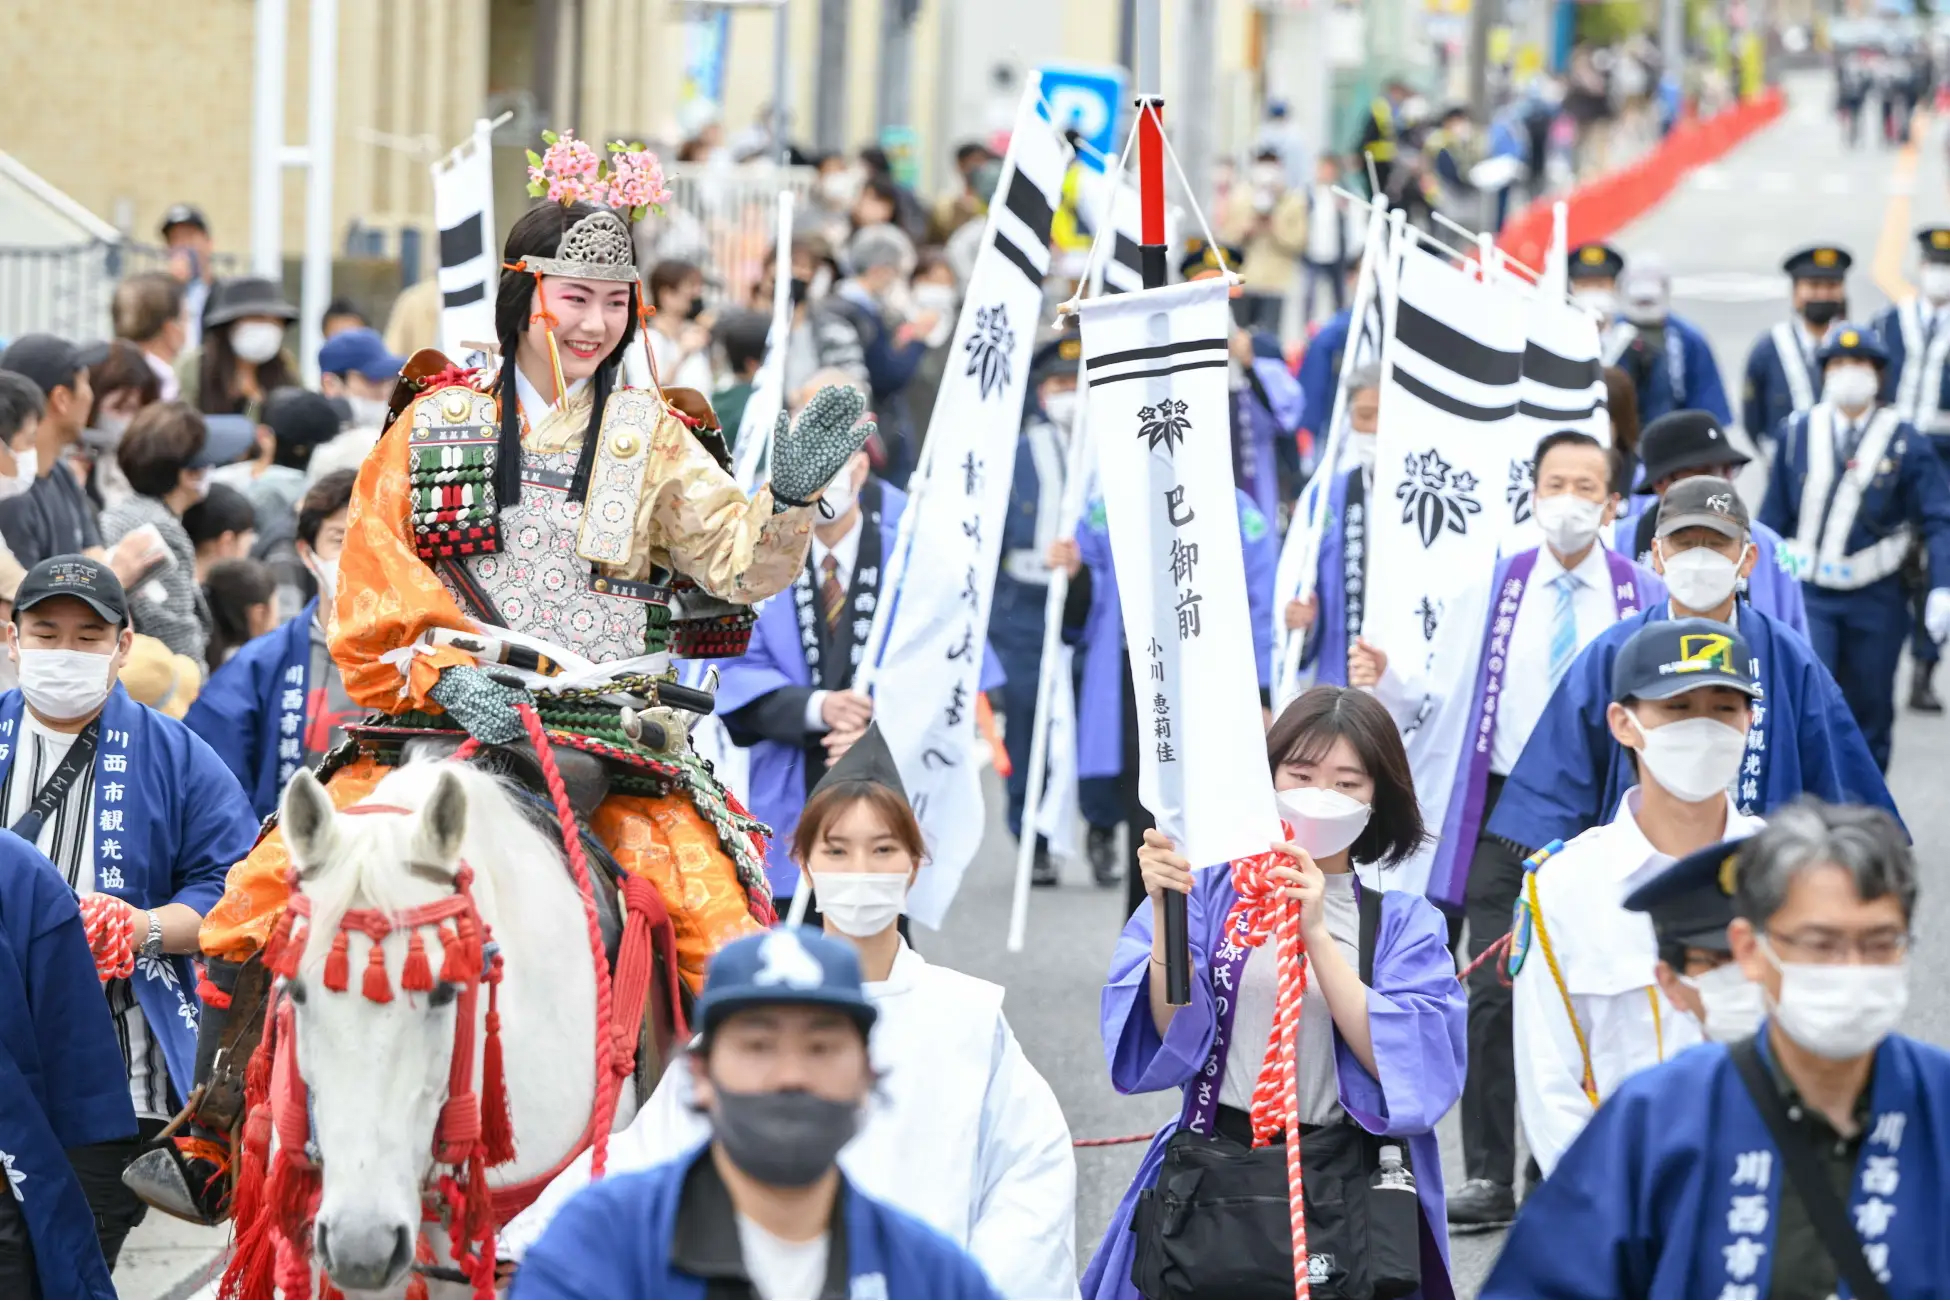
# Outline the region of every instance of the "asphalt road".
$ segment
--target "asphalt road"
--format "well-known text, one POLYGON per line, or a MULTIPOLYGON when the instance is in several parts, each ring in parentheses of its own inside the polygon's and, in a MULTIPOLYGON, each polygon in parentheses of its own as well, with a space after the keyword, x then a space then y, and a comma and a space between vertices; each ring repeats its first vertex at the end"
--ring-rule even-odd
MULTIPOLYGON (((1736 406, 1747 352, 1754 338, 1784 315, 1787 287, 1778 265, 1788 250, 1810 243, 1836 241, 1856 254, 1850 309, 1860 320, 1889 301, 1876 272, 1901 293, 1898 276, 1913 260, 1909 231, 1920 221, 1950 219, 1940 126, 1918 134, 1924 144, 1913 155, 1872 147, 1848 153, 1827 113, 1829 82, 1818 74, 1790 83, 1791 105, 1783 119, 1720 162, 1693 175, 1657 209, 1616 238, 1627 256, 1657 253, 1676 276, 1675 309, 1706 329, 1736 406)), ((999 789, 991 789, 991 824, 944 932, 917 937, 927 956, 1008 987, 1007 1012, 1030 1058, 1050 1080, 1078 1138, 1147 1133, 1175 1110, 1177 1094, 1119 1097, 1108 1084, 1097 1026, 1099 990, 1122 918, 1122 892, 1095 889, 1082 866, 1066 871, 1066 884, 1034 895, 1025 952, 1011 956, 1004 947, 1014 850, 1000 815, 999 789)), ((1891 785, 1921 854, 1924 879, 1907 1030, 1935 1042, 1950 1043, 1950 952, 1937 938, 1950 931, 1950 894, 1941 886, 1950 822, 1942 773, 1950 770, 1950 721, 1905 714, 1898 721, 1891 785)), ((1078 1150, 1078 1262, 1088 1258, 1134 1173, 1142 1145, 1078 1150)), ((1472 1296, 1498 1251, 1500 1234, 1455 1239, 1452 1254, 1461 1295, 1472 1296)), ((1450 1187, 1460 1183, 1457 1125, 1453 1114, 1441 1127, 1450 1187)), ((1764 478, 1755 470, 1741 484, 1756 506, 1764 478)))

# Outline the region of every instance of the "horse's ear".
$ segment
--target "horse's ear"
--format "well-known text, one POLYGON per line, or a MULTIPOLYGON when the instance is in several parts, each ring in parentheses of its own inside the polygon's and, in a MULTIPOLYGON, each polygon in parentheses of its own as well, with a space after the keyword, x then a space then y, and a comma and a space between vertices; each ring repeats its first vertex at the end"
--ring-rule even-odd
POLYGON ((334 808, 324 788, 307 770, 300 768, 292 777, 282 797, 279 825, 301 879, 311 875, 328 862, 337 839, 334 808))
POLYGON ((457 867, 466 824, 467 800, 465 789, 459 778, 451 769, 443 767, 437 778, 431 795, 421 810, 414 857, 415 862, 437 865, 444 869, 457 867))

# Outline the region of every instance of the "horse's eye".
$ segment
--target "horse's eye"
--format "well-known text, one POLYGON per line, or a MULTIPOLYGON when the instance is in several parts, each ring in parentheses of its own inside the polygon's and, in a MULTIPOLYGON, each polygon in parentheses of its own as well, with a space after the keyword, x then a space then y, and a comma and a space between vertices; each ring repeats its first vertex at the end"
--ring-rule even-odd
POLYGON ((286 983, 286 991, 293 1003, 301 1005, 306 1002, 306 989, 302 981, 293 980, 286 983))
POLYGON ((454 1001, 459 991, 458 985, 450 982, 441 982, 428 994, 428 1003, 430 1007, 438 1008, 446 1006, 454 1001))

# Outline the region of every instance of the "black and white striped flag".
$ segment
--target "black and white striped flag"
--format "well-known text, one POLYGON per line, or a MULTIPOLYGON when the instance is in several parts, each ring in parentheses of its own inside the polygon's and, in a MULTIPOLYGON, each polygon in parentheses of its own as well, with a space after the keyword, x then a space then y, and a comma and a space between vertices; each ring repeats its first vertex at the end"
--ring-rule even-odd
POLYGON ((455 360, 471 365, 469 344, 495 340, 493 301, 498 275, 494 220, 491 129, 486 121, 478 121, 473 135, 431 167, 435 216, 439 232, 440 265, 437 274, 442 296, 440 339, 442 351, 455 360))
POLYGON ((1534 448, 1547 434, 1567 430, 1589 434, 1603 444, 1610 445, 1610 422, 1602 371, 1600 334, 1592 314, 1541 288, 1524 296, 1526 337, 1518 409, 1509 435, 1509 462, 1502 490, 1503 503, 1509 512, 1501 550, 1506 554, 1543 544, 1543 538, 1531 514, 1534 448))
POLYGON ((1141 201, 1137 189, 1126 180, 1103 177, 1085 177, 1078 194, 1078 206, 1083 232, 1095 238, 1108 220, 1112 228, 1107 246, 1101 253, 1102 293, 1132 292, 1143 288, 1140 248, 1141 234, 1141 201))

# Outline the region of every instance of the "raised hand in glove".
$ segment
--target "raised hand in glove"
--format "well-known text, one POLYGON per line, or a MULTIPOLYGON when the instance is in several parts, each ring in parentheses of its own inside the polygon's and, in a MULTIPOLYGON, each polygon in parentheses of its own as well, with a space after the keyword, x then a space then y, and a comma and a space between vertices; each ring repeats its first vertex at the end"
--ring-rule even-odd
POLYGON ((781 411, 775 429, 772 454, 771 487, 777 509, 812 505, 849 460, 875 431, 875 423, 860 419, 865 411, 865 398, 852 386, 826 386, 813 395, 789 430, 786 414, 781 411))
POLYGON ((506 745, 526 737, 526 729, 516 708, 517 704, 532 703, 532 697, 524 690, 503 685, 478 668, 466 665, 456 665, 445 668, 429 694, 475 739, 486 745, 506 745))

